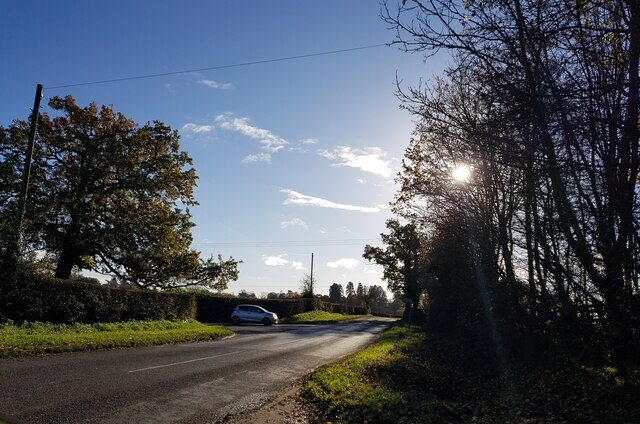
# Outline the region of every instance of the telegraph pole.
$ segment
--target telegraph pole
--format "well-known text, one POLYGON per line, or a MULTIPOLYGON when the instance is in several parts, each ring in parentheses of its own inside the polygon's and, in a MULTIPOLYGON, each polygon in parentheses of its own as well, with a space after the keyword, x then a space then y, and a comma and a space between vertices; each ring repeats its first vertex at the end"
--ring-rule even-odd
POLYGON ((314 253, 312 253, 311 256, 311 265, 310 284, 310 290, 312 294, 314 293, 313 288, 313 273, 314 257, 314 253))
POLYGON ((22 236, 22 222, 26 207, 26 203, 31 169, 31 165, 37 130, 37 125, 41 98, 43 88, 42 84, 37 84, 33 108, 31 116, 31 121, 30 130, 26 154, 24 163, 22 183, 20 195, 18 202, 18 209, 16 219, 17 242, 20 244, 20 240, 22 236))

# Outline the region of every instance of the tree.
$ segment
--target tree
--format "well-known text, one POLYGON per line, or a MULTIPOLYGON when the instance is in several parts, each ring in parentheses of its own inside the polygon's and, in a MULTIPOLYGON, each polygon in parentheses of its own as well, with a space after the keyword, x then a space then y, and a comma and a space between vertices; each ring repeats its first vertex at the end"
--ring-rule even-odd
POLYGON ((247 291, 243 289, 238 294, 238 298, 245 299, 257 299, 257 297, 254 292, 247 292, 247 291))
POLYGON ((306 274, 305 274, 303 278, 301 279, 300 284, 301 297, 306 298, 310 298, 314 297, 313 284, 313 282, 310 275, 306 274))
POLYGON ((388 306, 388 300, 387 295, 382 286, 373 285, 366 288, 365 302, 368 309, 377 312, 385 312, 388 306))
MULTIPOLYGON (((48 104, 59 116, 41 115, 25 224, 25 243, 33 249, 43 249, 57 255, 55 274, 58 278, 69 278, 74 267, 114 274, 121 281, 141 287, 177 287, 197 284, 226 289, 227 282, 237 278, 237 260, 201 260, 198 252, 190 248, 192 223, 189 207, 196 204, 192 194, 197 179, 190 157, 179 149, 179 137, 176 131, 157 121, 140 126, 105 105, 99 108, 93 103, 85 108, 79 107, 71 96, 63 98, 53 97, 48 104)), ((0 169, 0 186, 14 194, 1 196, 0 211, 13 210, 16 189, 16 162, 22 160, 28 125, 23 121, 15 121, 0 137, 0 156, 8 161, 0 169)))
POLYGON ((361 284, 363 283, 358 283, 357 287, 356 287, 354 299, 356 300, 356 306, 366 306, 365 303, 365 296, 366 292, 365 287, 361 284))
POLYGON ((353 299, 355 295, 355 290, 353 282, 349 281, 346 286, 346 292, 345 290, 346 295, 346 299, 348 304, 351 305, 353 304, 353 299))
POLYGON ((382 241, 386 245, 385 249, 368 245, 365 246, 363 257, 384 267, 383 278, 387 281, 389 290, 404 297, 412 299, 414 305, 418 305, 422 288, 420 279, 424 267, 421 255, 421 241, 415 224, 409 223, 403 226, 398 220, 392 219, 387 221, 386 226, 390 230, 389 234, 381 234, 382 241))
MULTIPOLYGON (((534 1, 455 2, 448 0, 427 1, 402 1, 393 11, 385 1, 383 18, 398 30, 398 41, 405 49, 432 54, 440 49, 453 50, 456 64, 445 73, 448 81, 426 90, 412 90, 406 98, 412 110, 424 119, 417 125, 413 153, 421 150, 429 165, 470 157, 487 189, 476 190, 490 220, 483 220, 486 243, 479 243, 485 268, 496 272, 490 281, 502 280, 515 289, 514 263, 526 264, 530 313, 546 326, 557 306, 556 325, 577 321, 576 305, 595 312, 594 317, 607 323, 607 331, 618 361, 638 360, 640 343, 636 329, 640 321, 638 245, 640 149, 640 3, 627 1, 570 3, 534 1)), ((430 192, 430 201, 445 199, 443 211, 454 209, 454 204, 446 201, 447 196, 433 196, 433 187, 444 186, 442 175, 423 173, 419 191, 430 192)), ((404 204, 425 204, 406 191, 399 196, 404 204)), ((409 176, 420 180, 418 162, 412 162, 409 176)), ((402 185, 412 191, 409 183, 402 185)))
POLYGON ((341 303, 344 294, 344 290, 342 286, 342 285, 335 283, 330 286, 329 293, 329 301, 332 303, 341 303))

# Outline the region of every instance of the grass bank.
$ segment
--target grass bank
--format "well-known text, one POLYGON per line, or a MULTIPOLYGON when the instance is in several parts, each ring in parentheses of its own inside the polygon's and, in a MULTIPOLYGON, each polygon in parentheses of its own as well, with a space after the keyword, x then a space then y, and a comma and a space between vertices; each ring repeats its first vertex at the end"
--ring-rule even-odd
POLYGON ((362 351, 336 363, 320 368, 309 377, 303 388, 303 396, 324 415, 323 421, 334 423, 482 423, 528 423, 545 424, 568 423, 640 423, 640 405, 637 401, 637 395, 640 391, 640 371, 630 371, 624 377, 614 368, 590 367, 566 361, 545 369, 532 370, 525 367, 515 368, 506 373, 497 375, 486 370, 467 352, 461 351, 460 346, 451 339, 429 336, 417 327, 409 327, 400 322, 383 334, 379 341, 362 351))
POLYGON ((20 325, 8 324, 0 324, 0 357, 13 357, 35 355, 46 353, 155 345, 173 343, 204 341, 232 335, 232 331, 224 327, 212 326, 207 326, 193 320, 186 321, 134 321, 118 323, 88 324, 69 324, 25 323, 20 325))
POLYGON ((301 313, 290 317, 281 319, 279 322, 291 324, 311 324, 330 323, 344 321, 365 317, 368 315, 347 315, 323 311, 311 311, 309 312, 301 313))
POLYGON ((421 343, 424 333, 402 324, 397 324, 381 335, 379 341, 362 351, 336 363, 322 367, 315 371, 305 383, 302 395, 322 411, 329 421, 361 423, 365 421, 374 422, 404 422, 398 419, 403 415, 408 416, 406 409, 408 405, 403 393, 386 383, 392 383, 386 379, 377 378, 375 370, 390 366, 401 368, 407 356, 403 351, 421 343))

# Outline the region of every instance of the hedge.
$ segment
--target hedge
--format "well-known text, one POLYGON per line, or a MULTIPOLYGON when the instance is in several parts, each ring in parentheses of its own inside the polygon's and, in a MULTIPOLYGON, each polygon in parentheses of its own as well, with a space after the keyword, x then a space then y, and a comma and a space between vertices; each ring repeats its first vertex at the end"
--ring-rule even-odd
POLYGON ((10 319, 18 322, 29 321, 36 321, 56 323, 82 323, 115 322, 133 320, 172 320, 193 319, 196 314, 196 304, 193 296, 185 294, 172 294, 150 291, 136 291, 129 289, 120 289, 56 279, 50 276, 37 274, 20 277, 10 286, 5 282, 0 282, 0 319, 10 319))
POLYGON ((196 319, 201 322, 228 322, 234 307, 240 304, 255 304, 277 314, 279 318, 283 318, 290 317, 297 314, 314 310, 322 310, 346 314, 357 314, 362 315, 367 314, 366 309, 358 307, 336 304, 327 303, 315 298, 297 299, 254 299, 223 297, 212 295, 196 294, 197 312, 196 319))
POLYGON ((151 291, 139 291, 102 286, 90 280, 60 280, 44 274, 21 274, 16 283, 10 285, 5 281, 0 281, 0 321, 12 320, 17 322, 34 321, 57 323, 84 323, 115 322, 133 320, 178 320, 195 318, 201 322, 227 322, 235 306, 248 303, 259 305, 283 318, 314 310, 319 310, 354 315, 363 315, 369 313, 365 308, 339 304, 328 303, 316 298, 298 299, 252 299, 216 296, 200 293, 193 294, 176 292, 170 293, 151 291))

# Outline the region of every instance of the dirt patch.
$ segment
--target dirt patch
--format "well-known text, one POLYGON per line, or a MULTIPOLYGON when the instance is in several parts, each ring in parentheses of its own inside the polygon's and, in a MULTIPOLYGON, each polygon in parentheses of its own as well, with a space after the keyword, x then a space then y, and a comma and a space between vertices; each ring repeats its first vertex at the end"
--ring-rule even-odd
POLYGON ((301 397, 302 386, 302 382, 298 381, 293 386, 282 393, 268 400, 258 408, 233 414, 229 414, 218 424, 238 424, 254 422, 258 422, 261 424, 313 424, 321 422, 316 413, 301 397))

